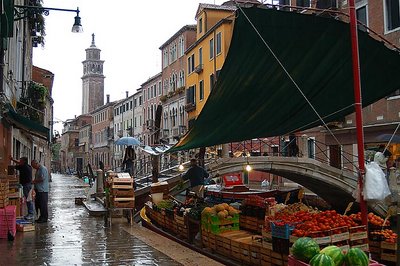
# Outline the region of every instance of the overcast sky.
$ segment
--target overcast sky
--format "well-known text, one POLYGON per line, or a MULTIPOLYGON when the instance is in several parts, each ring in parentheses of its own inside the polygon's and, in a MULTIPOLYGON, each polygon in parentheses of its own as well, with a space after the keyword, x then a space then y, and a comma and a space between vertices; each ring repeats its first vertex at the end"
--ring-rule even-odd
MULTIPOLYGON (((91 34, 94 33, 96 46, 101 50, 101 59, 105 61, 104 65, 105 85, 105 95, 110 93, 112 101, 124 98, 127 90, 131 96, 149 77, 161 72, 161 52, 158 48, 184 25, 195 24, 195 16, 199 3, 221 4, 226 1, 214 0, 154 0, 150 1, 122 0, 44 0, 43 7, 74 9, 79 6, 84 33, 71 33, 75 13, 71 12, 51 11, 46 18, 46 29, 45 46, 34 48, 33 57, 33 65, 49 70, 55 75, 53 88, 54 110, 54 121, 63 121, 81 114, 82 77, 83 71, 82 61, 85 60, 85 49, 91 45, 91 34)), ((61 131, 63 123, 56 123, 55 129, 61 131)))

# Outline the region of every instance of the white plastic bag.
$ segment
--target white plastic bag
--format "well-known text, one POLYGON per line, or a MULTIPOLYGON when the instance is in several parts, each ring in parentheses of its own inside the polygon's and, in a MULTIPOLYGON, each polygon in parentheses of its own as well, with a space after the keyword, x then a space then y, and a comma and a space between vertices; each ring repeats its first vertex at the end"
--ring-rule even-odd
POLYGON ((391 195, 391 194, 385 174, 376 162, 372 162, 366 165, 366 172, 364 186, 364 199, 368 201, 383 201, 387 196, 391 195))

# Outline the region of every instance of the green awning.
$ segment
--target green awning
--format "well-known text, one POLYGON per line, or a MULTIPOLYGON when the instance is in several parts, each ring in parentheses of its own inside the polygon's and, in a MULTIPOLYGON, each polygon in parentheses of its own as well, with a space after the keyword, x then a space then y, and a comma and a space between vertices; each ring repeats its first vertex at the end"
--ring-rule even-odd
POLYGON ((16 112, 11 108, 10 107, 8 111, 4 113, 5 118, 12 124, 16 127, 27 132, 32 135, 36 136, 45 140, 49 140, 49 128, 45 127, 44 126, 21 115, 16 112))
MULTIPOLYGON (((334 19, 271 9, 248 8, 243 10, 258 32, 252 26, 240 10, 237 11, 231 46, 214 90, 211 93, 202 111, 196 120, 193 127, 170 151, 183 150, 257 138, 283 135, 317 126, 322 124, 313 110, 265 45, 268 44, 298 85, 301 90, 320 115, 327 122, 334 121, 354 112, 354 98, 350 30, 349 24, 334 19), (263 37, 265 44, 258 34, 263 37)), ((374 39, 364 32, 359 31, 359 50, 363 107, 369 105, 400 88, 400 57, 398 52, 389 49, 381 42, 374 39)))

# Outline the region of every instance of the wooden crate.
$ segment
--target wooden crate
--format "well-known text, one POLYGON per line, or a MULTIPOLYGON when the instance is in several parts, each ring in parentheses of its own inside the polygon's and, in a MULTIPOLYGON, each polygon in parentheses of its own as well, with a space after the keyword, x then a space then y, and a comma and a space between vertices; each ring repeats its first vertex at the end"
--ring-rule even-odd
POLYGON ((111 181, 111 188, 114 189, 133 189, 134 178, 112 178, 111 181))
POLYGON ((115 208, 134 208, 135 206, 135 198, 133 197, 112 197, 110 198, 111 202, 111 206, 112 206, 115 208))
POLYGON ((132 188, 128 188, 130 189, 112 189, 111 191, 111 195, 117 197, 133 197, 135 196, 134 189, 132 188))
POLYGON ((381 243, 381 260, 382 260, 390 262, 397 262, 397 256, 396 252, 398 252, 397 249, 397 244, 395 243, 391 243, 383 241, 381 243))

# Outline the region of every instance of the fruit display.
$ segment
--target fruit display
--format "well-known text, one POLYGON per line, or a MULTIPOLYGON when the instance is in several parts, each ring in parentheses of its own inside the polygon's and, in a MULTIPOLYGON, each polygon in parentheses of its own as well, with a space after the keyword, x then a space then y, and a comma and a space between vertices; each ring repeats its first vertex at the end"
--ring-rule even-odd
POLYGON ((319 253, 312 258, 309 263, 312 266, 335 266, 335 264, 333 260, 330 256, 327 255, 322 253, 319 253))
POLYGON ((320 253, 320 248, 318 244, 311 238, 307 237, 301 237, 295 241, 291 249, 291 251, 295 258, 307 263, 316 255, 320 253))
POLYGON ((319 252, 322 254, 324 254, 330 257, 333 261, 335 266, 339 266, 343 265, 343 264, 345 257, 340 247, 333 245, 331 245, 324 248, 319 252))
POLYGON ((212 207, 205 207, 201 213, 202 216, 207 215, 216 216, 220 219, 227 219, 231 218, 236 215, 240 212, 233 207, 226 203, 222 203, 220 204, 215 205, 212 207))
POLYGON ((382 229, 384 230, 379 230, 370 232, 371 237, 379 241, 385 241, 389 243, 396 243, 397 241, 397 234, 390 229, 382 229))
MULTIPOLYGON (((378 227, 386 226, 390 226, 390 223, 387 219, 386 223, 385 220, 382 218, 370 212, 369 214, 368 212, 368 223, 373 226, 378 227)), ((359 212, 355 214, 351 214, 350 217, 352 219, 356 222, 360 224, 361 224, 361 212, 359 212)))
POLYGON ((368 257, 365 252, 358 248, 350 248, 345 255, 339 247, 332 245, 326 247, 321 250, 319 246, 312 238, 306 237, 301 237, 295 241, 291 249, 291 253, 295 258, 311 265, 312 266, 320 266, 318 265, 326 266, 344 266, 344 262, 346 266, 369 266, 369 261, 368 257))
POLYGON ((345 261, 346 265, 357 266, 367 266, 369 265, 369 261, 368 257, 365 252, 358 248, 350 248, 346 254, 345 257, 345 261))

